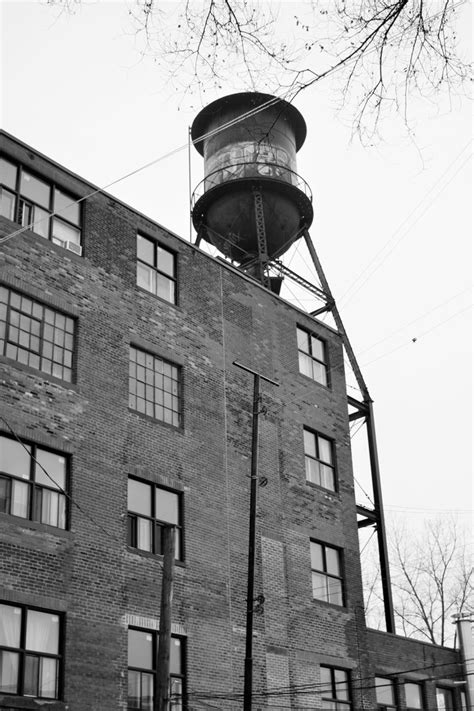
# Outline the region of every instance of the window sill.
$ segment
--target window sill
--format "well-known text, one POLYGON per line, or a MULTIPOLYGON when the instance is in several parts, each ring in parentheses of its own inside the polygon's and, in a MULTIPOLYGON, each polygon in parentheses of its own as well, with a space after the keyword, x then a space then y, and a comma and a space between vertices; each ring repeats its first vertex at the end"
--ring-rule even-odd
POLYGON ((5 522, 10 526, 14 526, 20 528, 25 528, 42 533, 44 533, 68 540, 73 537, 71 531, 28 519, 27 519, 10 514, 1 512, 0 515, 0 523, 5 522))
POLYGON ((159 302, 163 304, 167 304, 169 306, 174 308, 179 309, 179 304, 176 302, 169 301, 146 289, 142 287, 135 283, 135 285, 138 291, 148 295, 155 299, 159 302))
POLYGON ((34 699, 25 697, 4 695, 0 694, 0 708, 4 711, 9 711, 18 709, 35 710, 41 709, 49 711, 67 711, 68 707, 64 702, 56 700, 34 699))
POLYGON ((129 413, 134 415, 141 419, 154 423, 158 424, 179 433, 184 433, 184 428, 182 424, 177 426, 163 421, 146 414, 133 409, 129 406, 128 409, 129 413))
POLYGON ((326 385, 306 375, 300 371, 298 371, 298 375, 302 377, 305 381, 308 381, 314 383, 320 387, 321 387, 328 391, 331 391, 331 386, 330 384, 326 385))
POLYGON ((313 603, 321 604, 322 605, 327 608, 333 609, 339 611, 339 612, 344 611, 348 612, 348 608, 345 604, 341 605, 324 601, 317 598, 313 598, 313 603))
POLYGON ((328 489, 306 479, 305 482, 309 487, 315 489, 323 494, 332 500, 339 502, 342 501, 339 492, 335 490, 328 489))
MULTIPOLYGON (((127 551, 131 553, 135 554, 141 557, 152 559, 158 561, 161 566, 165 557, 160 554, 156 554, 149 551, 142 550, 131 546, 127 545, 127 551)), ((175 559, 174 563, 176 567, 186 568, 186 563, 182 560, 177 560, 175 559)))
POLYGON ((0 364, 8 365, 26 373, 30 374, 58 385, 66 389, 77 391, 77 383, 60 379, 45 372, 22 363, 16 360, 9 358, 6 356, 0 355, 0 364))

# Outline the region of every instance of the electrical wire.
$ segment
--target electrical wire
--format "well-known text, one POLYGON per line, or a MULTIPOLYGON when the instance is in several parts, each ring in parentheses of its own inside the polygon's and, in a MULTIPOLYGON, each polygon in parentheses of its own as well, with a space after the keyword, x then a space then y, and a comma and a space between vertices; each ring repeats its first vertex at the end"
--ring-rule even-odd
MULTIPOLYGON (((423 210, 407 228, 401 236, 397 239, 389 250, 377 265, 373 269, 351 295, 346 304, 346 307, 354 297, 371 277, 383 264, 395 248, 424 215, 444 189, 449 185, 472 156, 472 152, 462 163, 456 171, 450 178, 431 199, 423 210)), ((376 254, 372 259, 367 266, 351 284, 339 299, 339 303, 344 305, 344 298, 372 264, 376 261, 377 257, 382 254, 387 247, 394 239, 410 218, 423 203, 428 195, 433 191, 447 174, 455 163, 472 141, 472 138, 464 147, 428 192, 412 211, 408 215, 381 249, 376 254)))
MULTIPOLYGON (((69 502, 73 505, 92 523, 110 539, 117 543, 123 544, 123 540, 119 539, 111 533, 99 522, 94 519, 71 495, 71 494, 61 487, 51 474, 46 469, 34 456, 4 416, 0 414, 0 419, 6 426, 15 439, 26 451, 35 464, 39 467, 60 493, 64 495, 69 502)), ((162 567, 161 561, 157 560, 158 564, 162 567)))
POLYGON ((456 312, 446 319, 440 322, 434 326, 418 335, 414 338, 410 339, 410 341, 406 343, 403 343, 396 347, 372 360, 362 364, 362 367, 366 367, 371 364, 390 355, 395 352, 416 342, 421 338, 428 334, 437 329, 459 315, 463 313, 472 309, 472 305, 470 305, 456 312))
POLYGON ((463 294, 472 289, 472 285, 466 288, 425 312, 421 315, 401 326, 386 336, 367 347, 359 351, 359 356, 384 342, 411 325, 423 319, 430 314, 449 303, 463 294))
MULTIPOLYGON (((28 224, 5 236, 0 239, 0 244, 4 243, 15 236, 19 235, 50 218, 62 213, 63 211, 88 199, 100 193, 130 177, 188 148, 188 142, 183 144, 110 182, 104 186, 96 189, 84 196, 70 203, 58 211, 52 212, 45 217, 28 224)), ((242 121, 247 119, 272 106, 279 103, 282 99, 279 97, 272 97, 271 99, 218 127, 199 136, 191 142, 195 145, 210 138, 242 121)))

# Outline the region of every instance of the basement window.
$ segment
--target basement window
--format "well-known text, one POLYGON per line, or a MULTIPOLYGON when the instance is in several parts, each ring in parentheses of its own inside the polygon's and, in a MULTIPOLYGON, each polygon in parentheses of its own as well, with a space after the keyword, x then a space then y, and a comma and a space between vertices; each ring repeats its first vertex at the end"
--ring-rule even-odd
MULTIPOLYGON (((155 708, 157 676, 158 640, 159 634, 155 631, 128 628, 128 704, 127 708, 129 711, 137 709, 145 711, 150 711, 155 708)), ((170 711, 181 711, 183 707, 185 690, 185 674, 184 639, 172 635, 171 640, 170 654, 169 705, 170 711)))
POLYGON ((147 238, 137 233, 137 285, 146 290, 170 303, 175 304, 177 295, 176 266, 176 257, 174 253, 153 240, 147 238))
POLYGON ((66 499, 65 490, 66 486, 67 464, 66 457, 57 452, 39 447, 33 444, 22 443, 9 437, 0 435, 0 512, 35 521, 62 529, 66 529, 66 499))
POLYGON ((325 386, 328 386, 328 373, 327 362, 326 345, 323 340, 297 326, 297 338, 298 350, 299 370, 302 374, 325 386))
POLYGON ((317 433, 305 428, 304 431, 304 442, 305 462, 306 480, 331 491, 335 491, 336 487, 335 482, 335 472, 333 446, 333 442, 329 439, 317 433))
POLYGON ((81 210, 76 198, 50 182, 38 177, 22 167, 2 157, 0 161, 0 214, 60 246, 66 248, 79 255, 82 253, 81 240, 81 210))
POLYGON ((58 699, 61 659, 60 650, 61 628, 61 618, 57 613, 29 608, 23 606, 6 603, 0 603, 0 658, 3 662, 0 666, 0 693, 45 699, 58 699))
POLYGON ((168 524, 173 524, 175 528, 175 556, 176 560, 182 560, 182 512, 181 497, 179 493, 142 481, 132 478, 128 478, 128 545, 137 549, 163 555, 163 528, 168 524))
POLYGON ((342 606, 344 604, 343 597, 343 584, 341 558, 341 554, 339 550, 331 546, 313 541, 311 541, 311 562, 312 582, 313 598, 322 601, 342 606))

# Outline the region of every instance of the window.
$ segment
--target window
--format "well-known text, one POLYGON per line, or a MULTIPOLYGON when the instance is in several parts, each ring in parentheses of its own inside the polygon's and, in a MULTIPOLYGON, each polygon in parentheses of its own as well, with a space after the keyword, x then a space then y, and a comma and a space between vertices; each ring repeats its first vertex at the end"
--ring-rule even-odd
MULTIPOLYGON (((144 711, 152 711, 154 707, 154 700, 156 693, 157 660, 158 652, 158 632, 129 628, 128 633, 128 710, 137 709, 144 711)), ((185 678, 184 673, 184 642, 181 638, 173 636, 171 639, 170 658, 170 711, 182 711, 183 707, 184 685, 185 678)))
POLYGON ((317 542, 311 541, 311 558, 312 578, 313 598, 338 605, 343 605, 343 587, 342 582, 340 552, 334 548, 317 542))
POLYGON ((39 522, 62 529, 66 528, 66 498, 64 492, 66 485, 66 458, 60 454, 31 444, 24 445, 13 439, 0 435, 0 512, 39 522))
POLYGON ((298 346, 299 368, 299 372, 326 386, 328 386, 326 349, 324 341, 302 329, 297 326, 297 340, 298 346))
POLYGON ((72 373, 74 338, 74 320, 57 311, 47 307, 30 298, 4 287, 0 287, 0 354, 66 381, 72 381, 72 373))
POLYGON ((137 236, 137 284, 141 287, 161 298, 171 303, 176 303, 176 259, 175 254, 152 240, 151 240, 139 234, 137 236))
POLYGON ((335 492, 335 473, 332 441, 324 437, 305 428, 304 431, 304 444, 305 460, 306 480, 330 490, 335 492))
POLYGON ((128 484, 128 544, 134 548, 159 554, 163 554, 162 537, 163 529, 166 524, 175 524, 175 556, 178 561, 182 559, 181 497, 178 493, 144 482, 129 477, 128 484))
POLYGON ((406 700, 406 706, 409 711, 423 708, 422 699, 422 690, 420 685, 416 683, 410 683, 408 682, 404 684, 406 700))
POLYGON ((130 351, 129 389, 129 405, 132 409, 178 427, 180 423, 180 398, 179 375, 178 367, 153 355, 131 346, 130 351))
POLYGON ((37 610, 11 604, 4 603, 0 605, 0 693, 11 694, 47 699, 57 699, 59 695, 59 672, 61 657, 59 652, 60 642, 60 617, 57 613, 37 610))
POLYGON ((452 689, 446 688, 436 687, 436 693, 437 707, 438 711, 453 711, 455 707, 454 704, 454 697, 452 689))
POLYGON ((320 666, 322 690, 321 692, 323 703, 323 709, 338 711, 348 711, 351 709, 350 696, 349 673, 345 670, 330 667, 320 666))
POLYGON ((0 158, 0 214, 25 226, 32 225, 30 229, 41 236, 61 246, 69 248, 76 253, 81 254, 81 220, 80 207, 77 203, 75 198, 50 183, 38 178, 23 168, 4 158, 0 158))
POLYGON ((396 701, 394 684, 391 679, 380 677, 375 677, 376 696, 377 708, 383 711, 396 711, 396 701))

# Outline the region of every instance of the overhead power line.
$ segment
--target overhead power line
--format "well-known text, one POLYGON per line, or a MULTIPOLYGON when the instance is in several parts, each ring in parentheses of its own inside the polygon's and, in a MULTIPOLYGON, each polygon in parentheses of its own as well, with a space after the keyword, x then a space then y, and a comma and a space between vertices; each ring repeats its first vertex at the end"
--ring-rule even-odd
POLYGON ((350 285, 342 295, 339 300, 340 304, 344 302, 344 297, 352 290, 359 280, 369 270, 368 274, 346 301, 346 307, 354 297, 371 277, 382 265, 397 246, 424 215, 435 200, 441 193, 452 181, 472 156, 472 152, 468 155, 450 178, 436 193, 429 201, 422 211, 417 215, 412 223, 407 225, 411 217, 417 212, 418 208, 422 206, 426 199, 438 186, 464 152, 472 142, 471 138, 460 152, 433 185, 428 192, 403 221, 384 245, 374 256, 358 276, 352 281, 350 285), (393 243, 386 253, 370 272, 370 267, 389 246, 393 241, 393 243), (396 237, 407 224, 400 237, 396 237))

